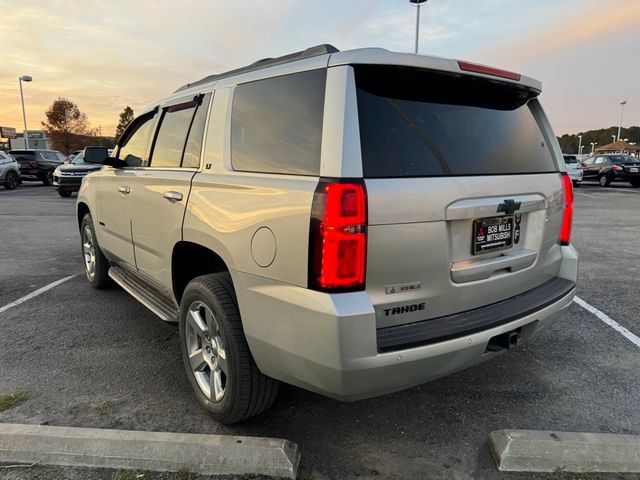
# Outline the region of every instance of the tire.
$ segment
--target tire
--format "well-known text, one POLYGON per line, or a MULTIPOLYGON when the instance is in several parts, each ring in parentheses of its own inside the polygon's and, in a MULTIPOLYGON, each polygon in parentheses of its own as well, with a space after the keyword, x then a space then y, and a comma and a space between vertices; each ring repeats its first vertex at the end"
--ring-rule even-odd
POLYGON ((42 183, 46 186, 51 186, 53 183, 53 172, 49 170, 45 173, 45 177, 42 179, 42 183))
POLYGON ((632 186, 636 188, 640 187, 640 181, 636 180, 635 180, 631 182, 630 182, 632 186))
POLYGON ((58 194, 62 197, 67 198, 71 197, 72 192, 67 190, 58 190, 58 194))
POLYGON ((108 274, 109 266, 109 262, 101 251, 98 245, 91 214, 87 213, 83 218, 80 229, 81 241, 81 248, 83 256, 85 269, 85 274, 91 286, 97 289, 102 289, 111 286, 112 282, 108 274), (93 268, 91 268, 90 263, 92 264, 93 268))
POLYGON ((579 181, 573 181, 572 184, 573 182, 573 187, 575 188, 579 187, 581 182, 579 181))
POLYGON ((598 176, 598 181, 600 186, 603 187, 607 187, 610 185, 611 181, 609 177, 605 174, 598 176))
POLYGON ((181 301, 179 325, 179 332, 183 361, 188 378, 201 405, 220 423, 233 424, 263 412, 271 406, 277 395, 279 382, 262 374, 258 369, 248 347, 239 313, 236 296, 229 273, 223 272, 194 278, 187 286, 181 301), (190 360, 190 356, 197 357, 195 361, 190 360), (217 377, 219 382, 211 381, 217 377))
POLYGON ((13 171, 8 171, 5 177, 4 188, 8 190, 12 190, 16 189, 19 184, 19 178, 17 174, 13 171))

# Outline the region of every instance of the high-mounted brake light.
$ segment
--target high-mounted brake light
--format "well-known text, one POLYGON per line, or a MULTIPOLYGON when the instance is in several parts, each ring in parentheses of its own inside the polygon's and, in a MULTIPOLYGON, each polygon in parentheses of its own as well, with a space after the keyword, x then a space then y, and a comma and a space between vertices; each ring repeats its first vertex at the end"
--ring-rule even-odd
POLYGON ((565 246, 570 244, 573 210, 573 188, 571 178, 565 173, 561 174, 561 178, 563 185, 564 198, 563 203, 563 213, 561 229, 559 238, 560 244, 565 246))
POLYGON ((312 288, 329 291, 350 291, 363 289, 365 280, 366 248, 367 240, 366 225, 367 219, 366 212, 367 204, 364 183, 356 181, 345 183, 321 180, 314 195, 311 221, 309 251, 309 283, 312 288))
POLYGON ((458 61, 458 65, 461 70, 466 71, 494 76, 508 79, 518 81, 521 79, 521 74, 491 67, 467 62, 463 61, 458 61))

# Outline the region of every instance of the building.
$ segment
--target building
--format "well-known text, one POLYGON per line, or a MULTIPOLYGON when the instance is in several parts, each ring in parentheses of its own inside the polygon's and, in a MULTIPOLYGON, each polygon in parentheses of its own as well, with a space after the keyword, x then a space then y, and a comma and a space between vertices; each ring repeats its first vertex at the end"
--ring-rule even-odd
POLYGON ((596 147, 595 152, 600 153, 604 153, 611 154, 615 153, 632 155, 637 157, 640 156, 640 145, 633 143, 629 143, 625 141, 620 140, 597 148, 596 147))

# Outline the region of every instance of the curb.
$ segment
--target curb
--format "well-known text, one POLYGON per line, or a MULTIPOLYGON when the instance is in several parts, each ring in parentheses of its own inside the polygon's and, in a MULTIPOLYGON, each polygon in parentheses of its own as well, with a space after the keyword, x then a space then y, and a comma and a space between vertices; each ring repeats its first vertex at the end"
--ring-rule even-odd
POLYGON ((236 436, 135 431, 12 424, 0 424, 0 462, 15 463, 38 463, 48 465, 124 469, 140 469, 152 471, 186 471, 203 475, 234 475, 253 474, 295 479, 300 459, 298 445, 285 439, 236 436))
POLYGON ((517 472, 553 472, 559 470, 570 472, 602 472, 633 473, 640 472, 640 436, 618 434, 560 432, 527 430, 500 430, 489 433, 489 447, 499 470, 517 472))

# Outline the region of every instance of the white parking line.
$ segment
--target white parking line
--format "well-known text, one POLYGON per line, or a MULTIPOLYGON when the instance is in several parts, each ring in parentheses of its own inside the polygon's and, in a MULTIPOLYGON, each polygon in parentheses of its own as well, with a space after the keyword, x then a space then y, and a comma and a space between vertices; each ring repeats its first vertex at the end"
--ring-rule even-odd
POLYGON ((586 302, 577 296, 574 298, 574 302, 593 314, 606 324, 610 326, 621 334, 631 342, 640 348, 640 338, 630 331, 612 319, 601 311, 586 302))
POLYGON ((11 308, 21 304, 51 289, 63 283, 76 276, 77 275, 69 275, 71 276, 64 277, 41 288, 2 307, 0 307, 0 313, 4 312, 11 308))
POLYGON ((574 190, 574 194, 577 195, 585 196, 591 198, 598 199, 598 197, 594 195, 579 191, 574 190))

